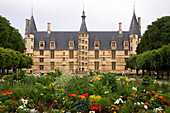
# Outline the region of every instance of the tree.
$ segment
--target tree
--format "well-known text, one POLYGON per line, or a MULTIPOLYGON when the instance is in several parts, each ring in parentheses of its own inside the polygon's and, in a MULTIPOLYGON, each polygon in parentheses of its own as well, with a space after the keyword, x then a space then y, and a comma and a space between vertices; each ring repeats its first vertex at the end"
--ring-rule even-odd
POLYGON ((138 44, 136 52, 138 53, 136 54, 140 54, 146 51, 160 48, 164 45, 166 45, 170 43, 170 16, 166 16, 164 17, 163 17, 159 19, 157 19, 154 23, 153 21, 151 26, 150 24, 147 28, 147 29, 143 35, 142 39, 141 37, 141 42, 138 44))
POLYGON ((0 17, 0 47, 9 48, 14 49, 12 50, 18 51, 22 53, 24 53, 25 49, 26 49, 25 46, 24 41, 21 35, 18 30, 11 26, 9 21, 5 18, 1 16, 0 17))

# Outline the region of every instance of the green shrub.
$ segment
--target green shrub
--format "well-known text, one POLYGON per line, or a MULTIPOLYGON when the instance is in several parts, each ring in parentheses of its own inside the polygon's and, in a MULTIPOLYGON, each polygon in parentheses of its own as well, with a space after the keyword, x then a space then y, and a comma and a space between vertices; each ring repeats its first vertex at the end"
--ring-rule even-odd
POLYGON ((17 87, 12 90, 14 98, 17 100, 18 100, 27 94, 26 93, 24 90, 24 87, 20 86, 22 87, 17 87))
POLYGON ((141 83, 143 85, 151 85, 149 84, 153 83, 151 77, 147 75, 146 75, 142 78, 141 83))
POLYGON ((111 106, 111 103, 109 99, 107 98, 101 98, 103 99, 99 99, 101 100, 97 102, 97 105, 102 107, 102 110, 107 110, 108 107, 111 106))

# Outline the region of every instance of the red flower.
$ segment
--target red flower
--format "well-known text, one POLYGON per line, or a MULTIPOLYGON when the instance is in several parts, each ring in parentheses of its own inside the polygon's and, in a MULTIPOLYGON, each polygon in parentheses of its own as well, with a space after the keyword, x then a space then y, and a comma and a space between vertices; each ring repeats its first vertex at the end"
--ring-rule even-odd
POLYGON ((142 95, 142 96, 143 97, 145 94, 142 95))
POLYGON ((77 95, 79 92, 80 91, 76 91, 77 95))
POLYGON ((72 94, 68 94, 69 97, 72 98, 72 94))
POLYGON ((84 96, 88 97, 88 94, 86 93, 81 95, 84 96))
POLYGON ((6 91, 9 92, 11 92, 11 90, 6 91))
POLYGON ((166 98, 161 100, 165 101, 163 102, 167 102, 167 99, 166 98))
POLYGON ((102 110, 101 107, 101 106, 98 107, 99 109, 100 112, 102 110))
POLYGON ((6 91, 3 91, 3 93, 6 93, 6 91))
POLYGON ((154 91, 151 92, 156 95, 156 92, 154 91))
POLYGON ((54 105, 52 105, 52 108, 54 108, 54 105))
POLYGON ((97 111, 97 107, 91 107, 92 112, 94 109, 97 111))
POLYGON ((137 96, 133 93, 132 96, 133 97, 137 96))
POLYGON ((130 97, 127 97, 128 100, 130 97))
POLYGON ((29 99, 29 97, 26 98, 29 99))
POLYGON ((97 104, 95 103, 92 104, 96 107, 97 107, 97 104))

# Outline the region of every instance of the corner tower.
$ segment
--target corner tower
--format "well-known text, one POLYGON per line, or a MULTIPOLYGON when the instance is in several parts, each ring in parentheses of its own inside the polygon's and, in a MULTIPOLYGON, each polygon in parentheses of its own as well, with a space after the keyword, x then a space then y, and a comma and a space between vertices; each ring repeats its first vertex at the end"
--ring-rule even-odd
POLYGON ((29 56, 33 56, 34 41, 34 35, 37 31, 36 25, 34 19, 33 14, 33 12, 30 20, 28 19, 26 19, 26 23, 25 34, 25 43, 26 49, 25 54, 29 56))
POLYGON ((141 28, 140 24, 140 20, 137 21, 135 11, 135 9, 134 9, 132 18, 131 23, 129 30, 130 36, 129 34, 130 44, 130 55, 132 56, 136 54, 136 51, 137 45, 140 41, 141 37, 141 33, 140 29, 141 31, 140 27, 141 28))
POLYGON ((78 48, 78 72, 81 73, 86 73, 88 70, 88 47, 89 49, 88 44, 89 43, 88 40, 89 35, 88 33, 85 21, 86 15, 85 17, 85 13, 84 9, 82 14, 81 18, 82 16, 82 21, 81 26, 79 31, 79 35, 78 48))

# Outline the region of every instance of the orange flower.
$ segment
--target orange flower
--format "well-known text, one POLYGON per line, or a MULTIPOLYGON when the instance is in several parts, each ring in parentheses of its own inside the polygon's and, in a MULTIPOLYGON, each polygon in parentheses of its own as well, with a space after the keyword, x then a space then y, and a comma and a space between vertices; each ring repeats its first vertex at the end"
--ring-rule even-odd
POLYGON ((6 95, 6 93, 3 93, 3 95, 6 95))
POLYGON ((147 102, 142 105, 149 105, 149 103, 147 102))
POLYGON ((142 110, 143 113, 145 110, 142 110))
POLYGON ((26 98, 29 99, 29 97, 26 98))
POLYGON ((163 97, 161 96, 158 97, 161 99, 163 99, 163 97))
POLYGON ((156 95, 156 92, 154 91, 151 92, 156 95))
POLYGON ((115 109, 113 108, 112 108, 111 111, 115 109))
POLYGON ((77 94, 72 94, 73 97, 77 96, 75 95, 77 94))
POLYGON ((148 93, 152 93, 149 91, 145 92, 148 93))
POLYGON ((80 95, 79 98, 84 99, 86 99, 85 96, 80 95))
POLYGON ((119 108, 116 108, 116 110, 119 110, 119 108))
POLYGON ((158 95, 155 95, 155 97, 158 97, 158 95))
POLYGON ((9 94, 9 95, 13 93, 11 92, 7 94, 9 94))
POLYGON ((133 97, 137 96, 133 93, 132 96, 133 97))
POLYGON ((128 100, 130 97, 127 97, 128 100))
POLYGON ((111 109, 111 107, 108 108, 111 109))

